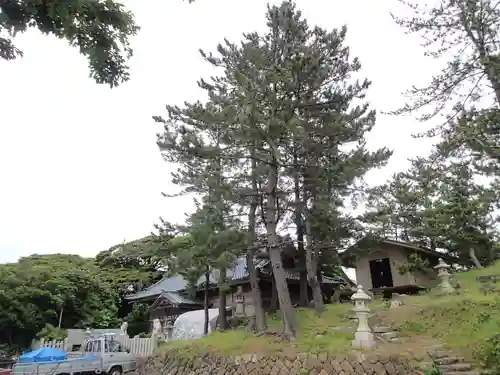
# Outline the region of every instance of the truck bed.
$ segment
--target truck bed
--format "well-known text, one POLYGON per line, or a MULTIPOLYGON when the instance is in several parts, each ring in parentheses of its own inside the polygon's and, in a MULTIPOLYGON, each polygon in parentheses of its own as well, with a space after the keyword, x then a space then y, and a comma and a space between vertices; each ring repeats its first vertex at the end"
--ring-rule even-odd
POLYGON ((46 362, 24 363, 16 363, 12 371, 12 375, 42 375, 49 374, 47 375, 68 374, 79 373, 98 372, 102 370, 102 363, 101 359, 94 357, 73 357, 66 360, 46 362))

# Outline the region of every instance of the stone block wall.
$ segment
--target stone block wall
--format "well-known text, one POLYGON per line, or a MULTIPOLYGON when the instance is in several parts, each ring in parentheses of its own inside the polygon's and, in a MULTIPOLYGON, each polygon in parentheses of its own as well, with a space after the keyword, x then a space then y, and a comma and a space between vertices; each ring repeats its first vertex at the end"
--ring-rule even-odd
POLYGON ((137 369, 137 375, 257 375, 380 375, 410 375, 415 373, 408 364, 407 360, 401 357, 384 357, 376 355, 357 353, 359 354, 345 356, 322 354, 265 355, 253 354, 234 357, 227 357, 208 355, 190 359, 179 357, 174 354, 154 357, 150 358, 137 369))

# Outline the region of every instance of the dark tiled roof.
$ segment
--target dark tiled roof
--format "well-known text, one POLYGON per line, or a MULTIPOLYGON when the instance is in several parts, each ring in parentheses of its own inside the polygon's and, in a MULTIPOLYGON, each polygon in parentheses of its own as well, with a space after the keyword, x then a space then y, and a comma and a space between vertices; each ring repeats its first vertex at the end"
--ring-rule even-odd
MULTIPOLYGON (((160 295, 163 292, 175 292, 188 289, 189 286, 187 281, 180 275, 167 278, 164 278, 151 286, 143 290, 131 295, 125 296, 125 299, 130 300, 146 299, 160 295)), ((230 281, 234 282, 241 281, 247 278, 248 276, 245 257, 240 257, 236 259, 234 267, 227 271, 227 276, 230 281)), ((269 262, 268 260, 255 260, 255 267, 261 269, 266 266, 269 262)), ((217 284, 218 280, 218 273, 215 269, 210 276, 210 284, 217 284)), ((201 287, 205 282, 205 276, 203 276, 197 281, 196 286, 201 287)))
POLYGON ((187 298, 179 293, 175 292, 162 292, 158 298, 163 298, 175 305, 200 305, 200 303, 187 298))
MULTIPOLYGON (((244 280, 249 277, 247 266, 246 257, 240 257, 236 259, 235 265, 228 273, 228 277, 233 281, 237 281, 244 280)), ((269 264, 269 260, 265 259, 261 260, 254 260, 255 268, 262 270, 269 264)))
MULTIPOLYGON (((158 296, 163 293, 168 292, 176 292, 188 289, 188 283, 182 276, 178 275, 168 278, 164 278, 156 283, 145 289, 134 294, 125 296, 125 299, 132 301, 142 299, 149 299, 158 296)), ((232 283, 243 281, 249 277, 246 262, 246 257, 242 256, 237 258, 233 267, 227 271, 227 277, 232 283)), ((268 259, 255 259, 255 267, 264 273, 270 275, 270 269, 266 267, 271 263, 268 259)), ((345 284, 345 280, 335 279, 323 275, 323 282, 327 284, 345 284)), ((286 276, 288 280, 300 280, 300 275, 298 271, 286 271, 286 276)), ((210 284, 217 284, 218 276, 217 270, 214 270, 210 276, 210 284)), ((205 276, 202 276, 197 282, 197 287, 201 287, 205 281, 205 276)))
MULTIPOLYGON (((346 284, 346 281, 345 281, 341 279, 337 279, 324 275, 322 275, 322 282, 325 284, 346 284)), ((299 271, 289 270, 285 270, 285 275, 287 279, 288 280, 299 281, 300 279, 300 273, 299 271)), ((270 275, 270 271, 267 272, 267 274, 270 275)))

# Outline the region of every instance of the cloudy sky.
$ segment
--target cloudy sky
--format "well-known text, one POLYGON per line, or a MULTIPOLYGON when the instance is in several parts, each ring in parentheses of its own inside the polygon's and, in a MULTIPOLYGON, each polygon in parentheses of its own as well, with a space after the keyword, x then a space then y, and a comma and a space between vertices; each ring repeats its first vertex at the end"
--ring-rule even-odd
MULTIPOLYGON (((131 81, 116 89, 96 85, 88 76, 86 60, 64 42, 32 31, 16 38, 16 43, 25 53, 25 58, 12 62, 0 61, 0 262, 13 261, 28 254, 62 252, 90 256, 115 244, 147 235, 160 216, 180 222, 193 206, 188 198, 165 199, 160 193, 175 190, 169 181, 169 166, 163 162, 155 143, 157 129, 150 116, 163 113, 164 104, 178 104, 201 97, 195 80, 212 72, 198 55, 198 49, 212 50, 224 38, 239 40, 243 32, 262 30, 265 23, 266 0, 198 0, 193 4, 177 0, 127 0, 126 4, 133 11, 142 30, 133 41, 135 55, 131 63, 131 81)), ((369 99, 377 110, 388 110, 402 103, 401 91, 414 84, 425 83, 438 64, 424 57, 417 39, 408 36, 393 23, 389 13, 398 9, 398 0, 298 0, 298 5, 310 22, 330 29, 348 24, 348 44, 363 63, 363 74, 373 81, 369 99)), ((409 117, 396 118, 380 115, 376 127, 369 137, 371 148, 386 146, 395 150, 389 167, 368 176, 371 183, 382 182, 394 172, 406 168, 408 157, 426 153, 430 142, 413 140, 410 135, 420 125, 409 117)))

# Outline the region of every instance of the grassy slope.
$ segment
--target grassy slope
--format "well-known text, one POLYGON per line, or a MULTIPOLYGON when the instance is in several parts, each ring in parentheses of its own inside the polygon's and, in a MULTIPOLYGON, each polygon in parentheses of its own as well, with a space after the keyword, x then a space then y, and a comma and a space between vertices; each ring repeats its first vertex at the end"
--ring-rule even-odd
POLYGON ((432 338, 437 339, 449 347, 460 351, 467 355, 471 356, 475 347, 494 334, 500 332, 500 295, 493 293, 485 296, 479 289, 481 285, 475 280, 478 275, 500 274, 500 262, 487 268, 457 274, 455 278, 461 283, 461 293, 456 296, 439 296, 433 291, 421 296, 408 298, 404 307, 397 309, 388 309, 379 313, 381 320, 396 327, 405 335, 414 338, 432 338))
MULTIPOLYGON (((347 323, 346 313, 352 306, 348 304, 343 304, 327 309, 321 317, 317 316, 312 309, 298 309, 298 316, 301 332, 297 340, 291 343, 282 340, 279 336, 269 335, 257 336, 244 329, 238 329, 225 332, 215 332, 206 337, 196 340, 178 341, 165 344, 161 349, 166 351, 173 349, 217 352, 221 354, 234 355, 253 353, 271 353, 290 349, 302 352, 340 351, 349 347, 352 334, 344 332, 335 332, 332 327, 340 326, 347 323)), ((282 324, 278 315, 273 315, 268 317, 270 332, 280 332, 282 324)))
MULTIPOLYGON (((369 305, 376 313, 376 321, 391 325, 401 331, 403 336, 410 337, 405 345, 380 345, 377 351, 393 353, 415 352, 415 348, 422 348, 425 344, 439 341, 452 348, 459 349, 466 354, 472 354, 473 347, 500 330, 500 297, 492 294, 485 296, 479 291, 479 284, 475 279, 477 275, 500 274, 500 263, 485 269, 455 275, 462 285, 461 295, 440 297, 433 291, 419 297, 406 297, 405 306, 394 309, 387 309, 381 301, 374 301, 369 305)), ((271 335, 256 336, 242 329, 234 330, 222 333, 214 333, 199 340, 179 341, 164 345, 161 350, 169 351, 173 349, 192 352, 208 351, 229 355, 236 355, 250 353, 267 353, 292 350, 299 352, 332 352, 341 353, 351 349, 352 333, 335 330, 336 327, 349 325, 346 312, 352 307, 349 303, 339 305, 329 305, 323 315, 318 318, 312 309, 298 309, 298 316, 300 324, 300 333, 296 340, 290 343, 271 335)), ((279 332, 281 324, 278 316, 269 316, 270 329, 279 332)))

